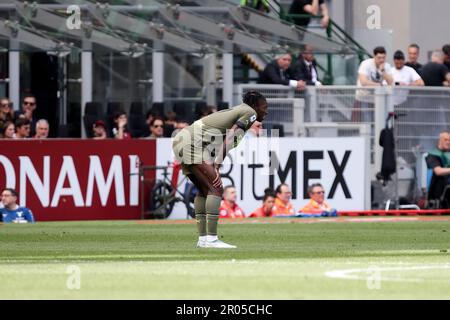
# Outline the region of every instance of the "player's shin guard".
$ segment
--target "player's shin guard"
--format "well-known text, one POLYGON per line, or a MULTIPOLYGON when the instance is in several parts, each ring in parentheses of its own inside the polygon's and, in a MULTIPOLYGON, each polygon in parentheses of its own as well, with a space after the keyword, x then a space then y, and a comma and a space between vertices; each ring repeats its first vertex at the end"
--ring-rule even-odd
POLYGON ((207 235, 210 236, 217 236, 217 228, 219 217, 219 209, 222 198, 214 195, 208 195, 206 200, 205 207, 207 215, 206 214, 207 226, 207 235))
POLYGON ((197 195, 194 200, 194 204, 195 218, 196 219, 198 232, 200 237, 205 236, 207 235, 206 214, 205 204, 206 202, 206 198, 197 195))

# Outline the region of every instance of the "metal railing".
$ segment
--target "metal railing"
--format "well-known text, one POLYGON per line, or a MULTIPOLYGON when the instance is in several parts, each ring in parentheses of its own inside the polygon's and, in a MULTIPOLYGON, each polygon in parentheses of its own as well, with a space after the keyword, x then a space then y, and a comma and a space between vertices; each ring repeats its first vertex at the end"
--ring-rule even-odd
POLYGON ((396 144, 399 158, 402 162, 414 166, 418 156, 435 147, 440 132, 450 129, 450 88, 422 87, 374 87, 336 86, 309 87, 304 91, 298 91, 286 86, 274 85, 246 84, 235 86, 235 104, 240 103, 242 95, 249 90, 257 90, 269 98, 269 117, 272 123, 278 121, 289 129, 293 124, 296 130, 285 130, 286 136, 302 136, 307 128, 321 127, 321 130, 310 130, 309 136, 361 136, 362 132, 358 125, 364 125, 370 137, 370 145, 372 172, 372 178, 380 170, 383 150, 379 143, 380 132, 387 124, 386 120, 389 112, 395 112, 398 117, 395 123, 395 130, 396 144), (303 115, 292 113, 293 119, 288 119, 286 111, 277 106, 296 100, 304 101, 303 115), (343 130, 343 125, 356 125, 355 127, 343 130), (271 99, 276 99, 276 103, 271 103, 271 99), (325 131, 323 124, 327 124, 325 131))

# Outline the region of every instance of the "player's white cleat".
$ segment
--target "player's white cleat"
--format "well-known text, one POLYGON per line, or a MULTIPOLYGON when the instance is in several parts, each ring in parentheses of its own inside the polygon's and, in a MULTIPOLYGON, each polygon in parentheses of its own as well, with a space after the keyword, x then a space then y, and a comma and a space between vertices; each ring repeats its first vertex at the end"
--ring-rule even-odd
POLYGON ((220 240, 217 239, 213 241, 206 241, 205 246, 207 248, 220 248, 227 249, 236 248, 236 246, 225 243, 220 240))
POLYGON ((196 247, 199 248, 205 248, 206 246, 206 240, 198 240, 196 247))

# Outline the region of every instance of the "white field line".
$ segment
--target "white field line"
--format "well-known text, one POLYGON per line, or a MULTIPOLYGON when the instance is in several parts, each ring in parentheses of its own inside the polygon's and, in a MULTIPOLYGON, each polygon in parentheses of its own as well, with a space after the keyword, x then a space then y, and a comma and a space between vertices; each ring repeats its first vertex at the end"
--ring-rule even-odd
MULTIPOLYGON (((367 280, 367 278, 375 272, 379 272, 381 275, 381 272, 398 271, 430 270, 443 269, 450 269, 450 264, 445 264, 443 265, 402 266, 394 267, 373 267, 357 269, 350 269, 334 270, 325 272, 325 276, 330 278, 334 278, 352 280, 367 280)), ((425 279, 417 278, 407 278, 395 277, 383 276, 379 279, 382 281, 412 282, 423 282, 425 279)))

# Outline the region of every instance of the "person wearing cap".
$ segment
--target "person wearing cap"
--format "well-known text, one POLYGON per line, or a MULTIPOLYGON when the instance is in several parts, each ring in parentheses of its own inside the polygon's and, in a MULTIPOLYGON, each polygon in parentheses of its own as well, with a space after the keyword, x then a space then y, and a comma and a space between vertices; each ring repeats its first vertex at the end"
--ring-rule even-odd
MULTIPOLYGON (((401 87, 410 86, 424 86, 424 82, 418 73, 411 67, 405 65, 405 55, 401 50, 397 50, 394 54, 393 58, 394 60, 394 67, 392 71, 395 86, 403 86, 401 87)), ((400 88, 395 90, 394 97, 394 105, 399 105, 403 103, 407 100, 408 96, 408 90, 400 88)))
POLYGON ((93 139, 106 139, 107 137, 106 126, 104 121, 102 120, 97 120, 93 125, 93 139))
POLYGON ((265 84, 277 84, 289 86, 295 88, 299 90, 305 90, 306 82, 302 80, 294 80, 292 75, 290 74, 289 70, 292 60, 291 54, 286 53, 276 56, 276 59, 269 63, 261 73, 260 72, 258 83, 265 84))

